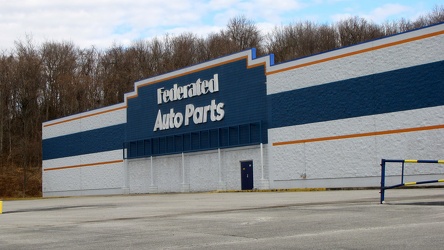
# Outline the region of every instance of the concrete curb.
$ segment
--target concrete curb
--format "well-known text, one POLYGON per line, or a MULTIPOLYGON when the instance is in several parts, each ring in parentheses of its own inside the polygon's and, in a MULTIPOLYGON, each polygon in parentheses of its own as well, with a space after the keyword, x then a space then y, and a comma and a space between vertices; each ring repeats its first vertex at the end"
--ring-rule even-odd
MULTIPOLYGON (((221 190, 211 191, 214 193, 226 193, 249 192, 305 192, 328 191, 342 191, 365 190, 380 190, 380 187, 339 187, 335 188, 299 188, 277 189, 264 189, 242 190, 221 190)), ((396 188, 399 189, 415 189, 438 188, 444 188, 444 186, 442 185, 428 185, 424 186, 408 186, 396 188)))
POLYGON ((327 189, 325 188, 290 188, 288 189, 265 189, 241 190, 222 190, 212 191, 215 193, 228 193, 247 192, 302 192, 321 191, 327 191, 327 189))

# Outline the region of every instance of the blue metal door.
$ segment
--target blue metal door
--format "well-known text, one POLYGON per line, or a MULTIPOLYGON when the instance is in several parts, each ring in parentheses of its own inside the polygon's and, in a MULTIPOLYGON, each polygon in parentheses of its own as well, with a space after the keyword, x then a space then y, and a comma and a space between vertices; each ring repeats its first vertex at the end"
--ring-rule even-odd
POLYGON ((253 188, 253 161, 244 161, 242 162, 241 163, 241 182, 242 190, 252 190, 253 188))

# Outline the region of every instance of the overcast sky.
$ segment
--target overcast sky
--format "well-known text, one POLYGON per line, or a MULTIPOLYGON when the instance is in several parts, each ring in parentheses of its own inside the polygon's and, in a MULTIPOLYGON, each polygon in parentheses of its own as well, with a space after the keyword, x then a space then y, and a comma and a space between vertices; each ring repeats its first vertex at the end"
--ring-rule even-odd
POLYGON ((122 0, 0 0, 0 51, 7 51, 14 48, 14 41, 24 41, 26 36, 31 37, 35 45, 47 41, 69 41, 82 48, 87 48, 93 46, 104 49, 109 47, 114 43, 127 46, 136 40, 163 36, 168 33, 174 35, 189 32, 205 37, 209 32, 217 32, 225 27, 230 18, 242 15, 251 20, 265 33, 269 31, 275 26, 288 24, 292 22, 309 20, 317 22, 330 24, 350 16, 359 16, 377 23, 402 18, 414 20, 419 16, 430 12, 436 4, 443 5, 442 1, 434 0, 255 0, 136 0, 130 1, 122 0))

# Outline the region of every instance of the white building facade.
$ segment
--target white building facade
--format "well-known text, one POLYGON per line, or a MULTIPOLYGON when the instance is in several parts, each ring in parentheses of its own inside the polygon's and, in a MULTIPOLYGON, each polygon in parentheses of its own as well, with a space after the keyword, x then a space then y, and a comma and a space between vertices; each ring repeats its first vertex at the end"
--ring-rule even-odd
MULTIPOLYGON (((444 150, 444 24, 433 26, 288 62, 274 65, 272 55, 256 58, 254 49, 238 53, 137 82, 133 92, 126 94, 123 103, 43 123, 43 196, 183 192, 197 192, 217 190, 232 190, 337 187, 370 187, 379 186, 381 172, 379 165, 381 158, 402 159, 442 159, 444 150)), ((444 175, 442 167, 416 165, 405 171, 408 178, 434 178, 444 175)), ((399 168, 394 167, 388 174, 399 174, 399 168)))

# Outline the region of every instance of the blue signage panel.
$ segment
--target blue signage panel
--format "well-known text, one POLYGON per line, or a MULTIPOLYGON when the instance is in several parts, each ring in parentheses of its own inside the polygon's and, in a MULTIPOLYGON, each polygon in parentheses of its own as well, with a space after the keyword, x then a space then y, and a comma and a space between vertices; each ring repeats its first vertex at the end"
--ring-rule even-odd
POLYGON ((126 148, 130 151, 129 156, 137 157, 208 149, 222 147, 238 146, 266 142, 266 122, 267 118, 266 91, 266 79, 263 65, 248 68, 246 59, 239 60, 188 74, 183 75, 158 83, 139 87, 137 96, 128 100, 126 134, 126 148))

